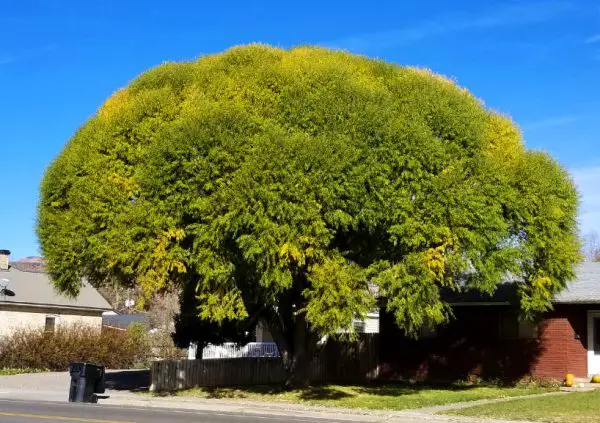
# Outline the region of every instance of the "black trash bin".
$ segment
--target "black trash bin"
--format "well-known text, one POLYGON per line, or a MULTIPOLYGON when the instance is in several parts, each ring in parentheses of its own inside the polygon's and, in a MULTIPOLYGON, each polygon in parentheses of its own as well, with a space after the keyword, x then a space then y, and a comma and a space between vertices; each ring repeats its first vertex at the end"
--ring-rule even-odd
POLYGON ((97 403, 97 398, 96 394, 105 392, 105 370, 103 366, 99 366, 87 363, 70 363, 69 368, 71 379, 69 394, 69 402, 82 402, 97 403))

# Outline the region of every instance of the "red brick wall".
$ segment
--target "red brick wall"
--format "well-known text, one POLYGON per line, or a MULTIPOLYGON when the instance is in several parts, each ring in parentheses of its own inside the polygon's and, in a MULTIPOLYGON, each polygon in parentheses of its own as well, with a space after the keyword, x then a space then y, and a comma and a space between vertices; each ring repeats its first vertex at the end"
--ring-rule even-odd
POLYGON ((585 307, 567 306, 561 306, 547 316, 540 326, 540 342, 543 347, 536 361, 532 366, 532 374, 542 377, 563 377, 566 372, 573 373, 578 377, 587 377, 587 316, 585 307))
POLYGON ((562 306, 547 315, 540 325, 539 337, 535 339, 499 339, 500 314, 506 308, 495 306, 455 307, 455 320, 445 327, 440 329, 436 338, 416 341, 407 338, 395 327, 392 317, 382 312, 380 327, 381 337, 380 374, 383 379, 416 378, 444 379, 465 378, 474 375, 485 377, 521 378, 529 375, 562 379, 567 371, 582 377, 587 375, 586 328, 586 308, 579 306, 562 306))

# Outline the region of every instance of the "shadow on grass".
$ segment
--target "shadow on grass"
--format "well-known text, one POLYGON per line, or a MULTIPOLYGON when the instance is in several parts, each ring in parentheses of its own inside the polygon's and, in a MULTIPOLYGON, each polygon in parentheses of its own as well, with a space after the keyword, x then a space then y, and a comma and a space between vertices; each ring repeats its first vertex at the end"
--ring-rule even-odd
POLYGON ((321 386, 323 387, 312 387, 303 389, 300 394, 300 398, 307 401, 326 400, 338 400, 346 398, 350 398, 355 397, 355 395, 341 390, 334 387, 321 386))
MULTIPOLYGON (((488 385, 482 384, 468 384, 461 382, 435 383, 420 383, 398 382, 399 383, 378 384, 354 387, 354 390, 359 394, 364 394, 378 396, 392 396, 411 395, 420 392, 438 390, 457 392, 467 391, 476 388, 488 385)), ((490 386, 498 387, 498 385, 489 385, 490 386)))
POLYGON ((267 401, 269 396, 278 397, 289 395, 293 395, 304 401, 322 401, 347 399, 362 395, 396 397, 407 395, 413 395, 420 392, 439 390, 458 392, 465 392, 475 388, 486 386, 499 388, 499 384, 469 384, 462 382, 434 383, 420 383, 396 382, 394 383, 375 383, 367 385, 317 385, 289 391, 278 385, 267 386, 263 385, 259 386, 215 387, 200 387, 182 391, 164 392, 158 392, 154 394, 163 397, 176 396, 186 392, 194 394, 198 392, 203 398, 216 399, 241 399, 259 396, 266 397, 267 401))
POLYGON ((229 387, 197 388, 202 390, 208 399, 235 399, 246 398, 252 395, 259 395, 272 396, 280 394, 285 391, 281 388, 277 386, 254 386, 250 387, 229 387))
POLYGON ((242 399, 254 395, 275 396, 287 392, 282 388, 278 386, 260 385, 255 386, 218 387, 200 387, 171 391, 161 391, 152 393, 156 396, 161 397, 179 396, 182 394, 190 393, 195 394, 200 394, 201 397, 211 399, 242 399))
POLYGON ((176 396, 187 393, 198 394, 203 398, 212 399, 242 399, 260 396, 266 397, 267 401, 269 396, 275 397, 279 397, 291 394, 297 395, 299 399, 307 401, 328 400, 336 400, 354 397, 354 393, 348 393, 334 387, 324 386, 317 386, 294 390, 287 390, 281 387, 275 386, 247 386, 245 387, 221 387, 214 388, 202 387, 179 391, 167 391, 154 393, 155 396, 164 397, 176 396))

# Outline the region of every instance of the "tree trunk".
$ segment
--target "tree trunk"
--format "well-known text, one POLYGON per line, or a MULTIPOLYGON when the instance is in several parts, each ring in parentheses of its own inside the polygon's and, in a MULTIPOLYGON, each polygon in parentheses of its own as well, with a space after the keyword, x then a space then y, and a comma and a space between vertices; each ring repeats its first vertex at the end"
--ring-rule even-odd
POLYGON ((289 389, 308 386, 310 383, 310 367, 316 347, 316 338, 311 332, 303 315, 299 315, 294 317, 292 324, 287 326, 284 331, 280 329, 281 325, 274 325, 275 327, 270 328, 281 355, 286 376, 285 387, 289 389))
POLYGON ((202 343, 198 343, 196 353, 196 358, 197 360, 201 360, 203 357, 203 353, 204 347, 208 344, 202 343))
POLYGON ((286 388, 303 387, 310 385, 310 380, 309 369, 312 358, 308 342, 309 337, 306 319, 302 315, 296 317, 296 319, 293 336, 294 344, 293 352, 287 375, 285 384, 286 388))
POLYGON ((300 388, 309 386, 311 381, 309 372, 310 368, 311 358, 306 353, 297 351, 292 356, 286 371, 286 375, 285 388, 287 389, 300 388))
POLYGON ((308 284, 305 271, 296 275, 293 288, 280 297, 278 306, 265 314, 269 329, 278 348, 281 356, 286 377, 285 387, 289 389, 296 387, 304 387, 309 385, 311 375, 310 368, 317 348, 318 336, 311 330, 304 313, 295 312, 295 310, 301 310, 306 306, 302 293, 308 284))

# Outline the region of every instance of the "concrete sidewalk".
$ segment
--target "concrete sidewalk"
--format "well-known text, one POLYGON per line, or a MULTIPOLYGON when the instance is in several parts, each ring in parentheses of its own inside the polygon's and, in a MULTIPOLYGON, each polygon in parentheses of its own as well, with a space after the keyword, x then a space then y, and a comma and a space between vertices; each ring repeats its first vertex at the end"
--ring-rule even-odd
MULTIPOLYGON (((462 403, 451 406, 433 407, 426 409, 397 411, 348 409, 285 403, 267 402, 237 399, 233 400, 172 397, 159 397, 149 394, 142 394, 123 389, 125 385, 114 384, 118 389, 107 389, 106 393, 98 396, 100 405, 181 410, 190 410, 219 413, 232 413, 252 415, 300 417, 367 422, 429 423, 440 422, 494 422, 498 423, 502 421, 466 417, 438 415, 433 413, 439 411, 476 405, 477 401, 469 403, 462 403)), ((68 373, 40 373, 9 376, 0 376, 0 399, 8 400, 65 403, 68 399, 68 389, 70 378, 68 373)), ((136 390, 144 391, 143 383, 130 385, 136 390)), ((111 371, 112 374, 127 375, 126 371, 111 371)))

